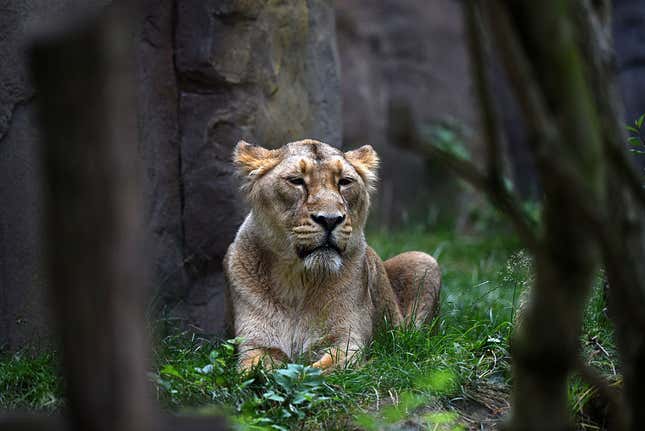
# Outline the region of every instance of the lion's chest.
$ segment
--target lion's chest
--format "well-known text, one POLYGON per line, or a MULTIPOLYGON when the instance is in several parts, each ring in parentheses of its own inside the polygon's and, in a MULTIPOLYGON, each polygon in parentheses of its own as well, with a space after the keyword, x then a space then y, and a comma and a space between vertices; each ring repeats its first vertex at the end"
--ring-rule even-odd
POLYGON ((363 304, 359 304, 347 295, 352 289, 339 289, 337 285, 318 284, 313 287, 306 286, 300 279, 293 280, 289 283, 282 280, 274 284, 272 288, 276 304, 275 310, 279 310, 273 323, 274 333, 273 346, 279 348, 292 360, 296 360, 303 355, 319 355, 321 351, 330 346, 325 344, 336 338, 338 330, 343 327, 344 319, 350 315, 360 313, 363 304), (347 307, 353 303, 356 307, 347 307))
POLYGON ((298 295, 298 293, 294 292, 288 296, 289 300, 282 298, 279 315, 274 323, 275 335, 274 343, 292 360, 296 360, 302 355, 310 352, 314 347, 318 347, 321 341, 329 331, 328 315, 324 312, 325 307, 307 301, 307 297, 298 295))
POLYGON ((322 338, 323 332, 314 322, 309 316, 300 315, 302 316, 287 316, 278 326, 278 340, 279 348, 293 360, 310 351, 312 347, 318 344, 322 338))

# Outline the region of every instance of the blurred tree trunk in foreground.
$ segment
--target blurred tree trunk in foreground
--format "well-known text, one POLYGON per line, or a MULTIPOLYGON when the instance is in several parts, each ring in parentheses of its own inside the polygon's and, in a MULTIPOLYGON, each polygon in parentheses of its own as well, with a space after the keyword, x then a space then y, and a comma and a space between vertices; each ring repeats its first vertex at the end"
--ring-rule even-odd
POLYGON ((597 118, 574 37, 574 30, 563 2, 555 1, 517 3, 509 2, 510 16, 500 7, 488 8, 489 16, 497 21, 490 26, 498 31, 496 41, 500 46, 507 68, 516 67, 508 72, 529 129, 530 142, 545 195, 543 206, 543 233, 535 249, 535 282, 527 308, 512 342, 513 370, 513 406, 510 430, 568 430, 567 377, 574 367, 579 347, 579 338, 584 308, 599 262, 599 253, 593 233, 594 227, 585 215, 588 208, 603 208, 605 171, 597 118))
POLYGON ((38 39, 33 50, 33 77, 40 96, 40 115, 45 137, 42 143, 46 221, 45 229, 50 298, 62 349, 69 429, 88 431, 143 431, 156 428, 153 404, 146 375, 148 369, 144 313, 145 291, 142 273, 143 259, 139 174, 138 169, 133 50, 129 6, 116 3, 92 19, 81 18, 58 24, 38 39))
POLYGON ((603 227, 602 246, 609 283, 609 309, 615 326, 617 342, 621 356, 627 426, 632 430, 641 429, 645 421, 645 288, 645 208, 645 195, 643 191, 642 180, 624 157, 624 148, 627 138, 623 121, 623 109, 619 95, 615 57, 612 50, 610 5, 608 0, 596 3, 595 11, 588 2, 581 3, 576 10, 578 37, 584 56, 592 61, 587 62, 587 76, 594 92, 595 102, 600 118, 601 136, 605 150, 608 168, 607 185, 608 194, 607 207, 607 221, 603 227))
MULTIPOLYGON (((534 414, 541 402, 518 377, 528 374, 538 379, 540 365, 531 370, 522 370, 522 363, 517 362, 526 345, 532 345, 540 332, 558 331, 552 324, 530 328, 538 318, 539 296, 571 290, 572 258, 600 250, 610 283, 610 312, 615 325, 624 379, 624 408, 613 412, 612 428, 638 430, 645 421, 645 375, 642 366, 645 361, 645 270, 643 265, 645 240, 643 221, 645 201, 641 181, 626 156, 622 106, 618 97, 609 25, 611 8, 608 2, 583 0, 568 4, 556 2, 531 3, 531 9, 509 2, 512 19, 510 24, 518 35, 521 47, 530 66, 524 77, 511 69, 519 64, 519 55, 505 59, 510 75, 516 74, 515 92, 526 109, 532 91, 543 96, 550 120, 542 124, 534 123, 531 132, 538 133, 554 123, 561 133, 555 146, 534 145, 538 166, 543 164, 548 169, 538 168, 546 196, 544 210, 546 244, 559 244, 561 251, 552 254, 559 260, 552 262, 554 267, 561 266, 563 271, 554 281, 551 287, 539 285, 540 253, 536 253, 538 277, 526 323, 527 330, 517 334, 513 347, 515 385, 513 429, 565 429, 567 424, 550 415, 548 425, 536 426, 534 414), (605 176, 596 177, 562 157, 569 153, 573 158, 584 159, 595 151, 596 157, 588 167, 603 170, 605 176), (571 190, 565 205, 550 206, 556 191, 548 188, 555 176, 555 188, 571 190), (560 242, 568 232, 580 232, 579 241, 560 242), (561 51, 562 69, 558 68, 549 52, 561 51), (537 81, 535 88, 526 79, 532 70, 537 81), (589 186, 595 181, 603 181, 596 193, 589 186), (571 219, 565 216, 567 206, 573 210, 571 219), (567 75, 575 80, 567 83, 567 75)), ((512 40, 511 31, 501 35, 503 12, 493 7, 488 10, 499 46, 512 40)), ((569 315, 561 315, 577 333, 580 326, 580 315, 586 296, 575 297, 569 315)), ((550 345, 552 353, 564 350, 573 358, 569 347, 577 345, 577 339, 566 340, 563 347, 557 341, 550 345)), ((547 308, 540 310, 554 317, 559 297, 546 298, 547 308)), ((545 353, 532 359, 539 363, 553 354, 545 353)), ((525 109, 525 116, 535 116, 538 112, 525 109)), ((538 383, 543 389, 550 376, 538 383)), ((502 48, 503 53, 513 51, 512 47, 502 48)), ((566 384, 566 374, 560 381, 566 384)), ((578 292, 588 291, 589 285, 578 292)))
POLYGON ((40 95, 39 111, 44 138, 41 144, 46 219, 46 233, 49 294, 63 356, 66 400, 64 416, 29 414, 0 415, 0 429, 11 431, 114 431, 144 431, 148 430, 179 431, 216 431, 229 429, 222 417, 160 416, 151 395, 146 372, 149 366, 144 307, 146 296, 142 218, 141 179, 138 157, 132 24, 134 2, 116 2, 91 16, 77 15, 64 22, 55 21, 38 36, 31 51, 34 84, 40 95))
POLYGON ((475 85, 482 107, 482 120, 488 154, 485 172, 480 172, 472 163, 434 145, 412 121, 412 117, 401 108, 393 133, 410 134, 405 139, 429 157, 438 158, 488 195, 489 199, 509 217, 520 236, 535 258, 535 282, 512 341, 513 371, 512 415, 506 427, 510 430, 569 430, 571 425, 567 404, 567 378, 574 370, 598 389, 609 407, 611 429, 635 430, 645 422, 644 401, 645 326, 644 221, 645 195, 639 178, 626 154, 620 103, 617 97, 608 27, 610 7, 604 2, 546 0, 539 2, 483 1, 466 1, 466 19, 475 85), (502 174, 502 135, 484 62, 489 33, 492 37, 526 124, 532 154, 544 193, 541 229, 536 229, 504 182, 502 174), (583 313, 592 284, 602 262, 606 268, 610 283, 611 306, 624 373, 624 397, 621 403, 598 375, 579 359, 579 339, 583 313))

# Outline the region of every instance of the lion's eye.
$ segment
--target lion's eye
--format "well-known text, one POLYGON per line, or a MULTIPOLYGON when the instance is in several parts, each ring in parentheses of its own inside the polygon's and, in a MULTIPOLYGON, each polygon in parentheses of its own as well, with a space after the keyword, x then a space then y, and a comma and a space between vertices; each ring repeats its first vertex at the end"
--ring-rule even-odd
POLYGON ((340 187, 341 186, 347 186, 349 185, 354 181, 350 178, 341 178, 338 183, 340 187))
POLYGON ((305 182, 303 178, 299 177, 291 177, 287 178, 287 181, 294 185, 300 186, 304 186, 305 184, 305 182))

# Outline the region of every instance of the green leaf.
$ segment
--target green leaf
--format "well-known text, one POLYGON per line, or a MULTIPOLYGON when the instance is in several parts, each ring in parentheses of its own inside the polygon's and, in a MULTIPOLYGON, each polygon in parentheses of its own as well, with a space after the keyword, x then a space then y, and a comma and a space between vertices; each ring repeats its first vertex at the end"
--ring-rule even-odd
POLYGON ((290 410, 285 409, 281 409, 282 417, 283 418, 289 418, 293 416, 291 412, 288 411, 290 410))
POLYGON ((636 134, 638 134, 640 133, 639 129, 636 128, 632 126, 627 125, 626 128, 627 130, 636 134))
POLYGON ((198 367, 195 367, 195 371, 196 371, 201 374, 208 374, 212 373, 213 369, 214 368, 212 364, 208 364, 202 368, 198 367))
POLYGON ((642 144, 642 142, 640 138, 636 137, 629 137, 627 140, 630 145, 637 146, 641 146, 642 144))
POLYGON ((289 408, 292 412, 298 416, 298 418, 303 419, 305 415, 304 414, 304 413, 295 406, 293 404, 289 404, 289 408))
POLYGON ((285 398, 283 397, 271 390, 263 394, 263 398, 271 400, 273 401, 280 402, 280 403, 285 401, 285 398))
POLYGON ((514 191, 514 184, 512 180, 508 177, 504 176, 503 179, 503 183, 506 190, 510 192, 514 191))
POLYGON ((637 121, 636 119, 636 124, 639 129, 642 127, 643 122, 645 118, 645 114, 642 114, 638 119, 637 121))
POLYGON ((183 378, 181 374, 170 364, 167 364, 162 368, 160 372, 161 374, 175 377, 179 378, 183 378))
POLYGON ((256 380, 253 378, 248 380, 247 380, 243 382, 239 385, 240 389, 244 389, 253 383, 256 380))

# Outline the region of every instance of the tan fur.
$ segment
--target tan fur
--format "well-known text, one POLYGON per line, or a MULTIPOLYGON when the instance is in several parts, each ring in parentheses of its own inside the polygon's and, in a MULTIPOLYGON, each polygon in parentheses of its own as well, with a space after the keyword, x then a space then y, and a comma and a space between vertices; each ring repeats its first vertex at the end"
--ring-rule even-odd
POLYGON ((345 153, 318 141, 305 140, 288 144, 277 150, 269 150, 240 141, 234 151, 234 161, 243 179, 251 209, 226 255, 224 264, 233 306, 235 334, 244 340, 240 346, 240 368, 248 369, 260 364, 264 366, 309 355, 314 366, 326 369, 345 363, 370 340, 374 328, 385 317, 395 324, 412 319, 416 325, 430 320, 437 312, 441 279, 439 267, 431 256, 418 252, 405 253, 383 262, 366 243, 363 232, 369 206, 370 191, 375 186, 378 157, 370 145, 345 153), (339 223, 332 226, 320 221, 321 214, 339 223))

